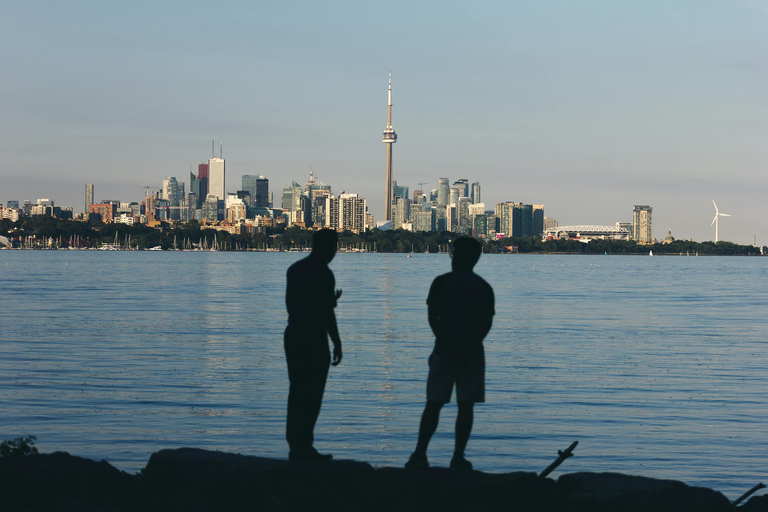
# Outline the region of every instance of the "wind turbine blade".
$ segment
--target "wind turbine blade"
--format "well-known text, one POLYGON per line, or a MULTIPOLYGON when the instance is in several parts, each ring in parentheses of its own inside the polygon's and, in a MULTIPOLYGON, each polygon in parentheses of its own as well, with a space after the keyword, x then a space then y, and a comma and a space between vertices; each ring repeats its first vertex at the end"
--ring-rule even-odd
POLYGON ((716 212, 720 212, 719 211, 714 200, 713 199, 713 204, 715 208, 716 212))
POLYGON ((718 216, 719 215, 716 215, 711 224, 711 226, 714 225, 717 220, 718 216))
POLYGON ((726 216, 730 217, 732 215, 728 214, 719 213, 720 216, 726 216))

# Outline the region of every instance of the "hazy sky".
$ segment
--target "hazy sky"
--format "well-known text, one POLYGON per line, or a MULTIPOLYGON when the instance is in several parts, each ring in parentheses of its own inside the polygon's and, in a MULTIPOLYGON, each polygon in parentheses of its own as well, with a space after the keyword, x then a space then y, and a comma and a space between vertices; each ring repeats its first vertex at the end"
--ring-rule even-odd
POLYGON ((435 189, 439 176, 480 182, 487 209, 502 200, 544 204, 546 215, 564 224, 611 224, 631 220, 633 204, 652 205, 654 236, 714 240, 712 199, 731 218, 721 218, 720 239, 768 245, 768 2, 755 0, 486 2, 480 1, 243 1, 221 2, 167 1, 60 1, 5 0, 0 41, 0 201, 48 198, 82 212, 85 183, 95 183, 96 199, 139 201, 145 186, 159 187, 166 175, 188 182, 189 167, 209 159, 212 140, 223 143, 230 192, 239 189, 241 174, 265 174, 278 204, 282 187, 308 179, 309 167, 336 192, 355 192, 368 199, 369 209, 382 220, 385 177, 385 147, 380 138, 386 124, 387 72, 393 75, 394 175, 399 184, 435 189))

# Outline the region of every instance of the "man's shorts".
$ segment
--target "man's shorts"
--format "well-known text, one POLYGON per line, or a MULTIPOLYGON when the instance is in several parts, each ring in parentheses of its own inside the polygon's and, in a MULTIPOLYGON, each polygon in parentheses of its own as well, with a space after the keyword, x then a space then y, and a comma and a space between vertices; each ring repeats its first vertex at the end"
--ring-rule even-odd
POLYGON ((446 359, 433 352, 429 358, 429 373, 427 381, 427 400, 443 404, 450 402, 453 386, 456 385, 456 393, 457 401, 477 403, 485 402, 485 358, 483 353, 471 359, 461 360, 446 359))

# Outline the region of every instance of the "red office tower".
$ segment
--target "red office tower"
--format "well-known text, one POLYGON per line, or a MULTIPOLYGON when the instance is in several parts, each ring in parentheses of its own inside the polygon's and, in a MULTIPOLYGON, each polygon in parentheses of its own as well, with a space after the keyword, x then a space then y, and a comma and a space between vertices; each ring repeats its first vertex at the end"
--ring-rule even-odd
POLYGON ((204 202, 208 193, 209 187, 209 165, 206 163, 201 163, 198 167, 198 178, 200 182, 200 201, 204 202))

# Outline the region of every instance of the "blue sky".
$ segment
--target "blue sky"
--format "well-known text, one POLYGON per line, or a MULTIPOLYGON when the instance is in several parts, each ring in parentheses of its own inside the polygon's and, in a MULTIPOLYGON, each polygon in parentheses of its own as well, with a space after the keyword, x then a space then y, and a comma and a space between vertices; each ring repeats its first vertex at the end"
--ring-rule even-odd
POLYGON ((336 191, 359 192, 378 219, 383 215, 385 149, 380 136, 386 124, 387 72, 393 69, 394 178, 413 189, 420 180, 435 188, 439 177, 480 181, 488 209, 501 200, 544 204, 546 214, 564 224, 607 224, 630 220, 633 204, 652 205, 655 237, 663 238, 669 228, 677 238, 714 239, 712 199, 732 218, 721 219, 720 239, 768 245, 768 3, 744 0, 655 1, 435 2, 144 2, 51 2, 10 0, 3 3, 4 29, 0 35, 0 201, 45 198, 82 210, 85 183, 95 183, 97 199, 141 200, 144 185, 159 186, 165 175, 187 180, 189 168, 209 158, 212 140, 223 143, 230 192, 238 188, 241 174, 266 175, 276 195, 293 180, 306 181, 310 167, 336 191))

